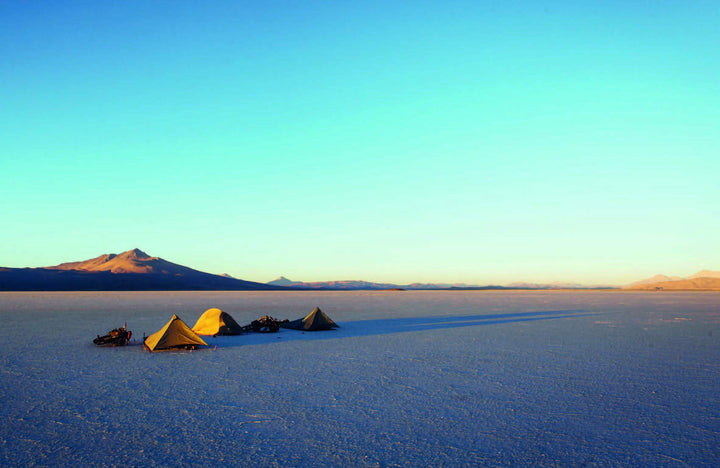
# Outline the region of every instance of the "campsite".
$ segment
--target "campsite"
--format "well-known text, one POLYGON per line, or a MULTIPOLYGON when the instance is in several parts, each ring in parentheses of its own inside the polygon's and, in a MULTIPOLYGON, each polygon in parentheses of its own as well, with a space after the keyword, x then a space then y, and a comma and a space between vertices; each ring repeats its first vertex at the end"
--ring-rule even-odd
POLYGON ((202 313, 195 325, 191 328, 176 315, 172 316, 170 320, 157 332, 143 339, 143 348, 149 351, 172 351, 193 350, 209 346, 199 335, 220 336, 233 336, 251 332, 268 333, 278 332, 280 328, 312 332, 331 330, 339 327, 317 307, 307 315, 291 322, 287 319, 279 321, 269 316, 263 316, 245 326, 240 326, 229 313, 217 308, 211 308, 202 313))
POLYGON ((0 465, 129 466, 561 466, 718 466, 720 396, 720 312, 716 293, 565 292, 332 292, 0 293, 0 312, 5 332, 1 346, 0 413, 0 465), (102 349, 88 339, 126 322, 136 341, 160 330, 175 313, 191 327, 209 307, 228 311, 241 326, 263 315, 292 319, 305 316, 318 305, 340 328, 311 333, 281 328, 277 333, 201 336, 210 345, 194 351, 146 352, 139 344, 102 349))

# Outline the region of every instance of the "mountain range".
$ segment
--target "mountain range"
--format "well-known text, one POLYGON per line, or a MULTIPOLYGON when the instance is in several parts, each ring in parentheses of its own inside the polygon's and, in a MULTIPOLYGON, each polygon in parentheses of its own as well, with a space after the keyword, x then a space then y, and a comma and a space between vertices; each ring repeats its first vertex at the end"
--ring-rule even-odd
POLYGON ((75 291, 98 290, 281 290, 287 288, 207 273, 170 262, 158 257, 152 257, 137 248, 118 254, 105 254, 89 260, 65 263, 58 265, 40 268, 0 268, 0 291, 75 291))
MULTIPOLYGON (((72 262, 41 268, 14 268, 0 267, 0 291, 76 291, 99 290, 388 290, 395 289, 420 290, 555 289, 615 289, 608 286, 586 286, 574 283, 512 283, 506 286, 488 285, 484 286, 459 283, 412 283, 403 285, 350 280, 343 281, 308 282, 294 281, 282 276, 268 283, 253 282, 235 278, 226 274, 218 275, 203 272, 156 257, 151 256, 137 248, 118 254, 105 254, 88 260, 72 262)), ((655 290, 659 289, 678 290, 720 290, 720 271, 703 270, 688 277, 658 275, 627 285, 623 289, 655 290)))
MULTIPOLYGON (((266 284, 296 289, 369 290, 403 289, 412 290, 447 290, 471 290, 502 289, 511 290, 517 289, 524 290, 594 289, 619 289, 615 286, 601 285, 585 285, 578 283, 557 282, 543 283, 516 282, 501 286, 497 285, 487 285, 483 286, 459 283, 450 284, 444 283, 414 283, 403 285, 388 283, 377 283, 365 281, 355 281, 351 280, 339 281, 305 282, 291 280, 282 276, 266 284)), ((677 276, 658 275, 623 286, 622 289, 654 290, 659 289, 694 290, 720 290, 720 271, 704 270, 684 278, 677 276)))
POLYGON ((391 283, 378 283, 360 280, 323 281, 319 282, 310 282, 294 281, 282 276, 266 284, 288 287, 298 289, 309 289, 320 290, 324 289, 341 290, 381 290, 396 289, 419 290, 446 289, 506 289, 505 287, 499 286, 480 286, 461 283, 414 283, 402 285, 391 283))
POLYGON ((623 289, 636 290, 720 290, 720 271, 703 270, 684 278, 677 276, 668 276, 660 274, 646 279, 635 282, 623 287, 623 289))
POLYGON ((355 280, 308 282, 294 281, 282 276, 266 284, 292 288, 311 289, 356 290, 381 290, 394 289, 417 290, 476 290, 501 289, 612 289, 612 286, 588 286, 576 283, 513 283, 504 286, 496 285, 477 285, 461 283, 413 283, 409 284, 377 283, 367 281, 355 280))

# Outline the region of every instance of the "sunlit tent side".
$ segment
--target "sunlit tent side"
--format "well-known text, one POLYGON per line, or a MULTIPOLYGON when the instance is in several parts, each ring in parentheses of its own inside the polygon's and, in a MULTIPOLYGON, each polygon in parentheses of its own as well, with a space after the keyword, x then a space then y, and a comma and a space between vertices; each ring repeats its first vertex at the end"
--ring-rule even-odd
POLYGON ((313 331, 328 330, 339 327, 336 323, 317 307, 312 312, 303 318, 279 325, 284 328, 308 331, 313 331))
POLYGON ((195 324, 192 329, 197 335, 237 335, 243 333, 243 329, 234 319, 231 315, 218 308, 212 308, 207 310, 203 313, 195 324))
POLYGON ((204 341, 185 324, 177 315, 173 315, 169 322, 161 329, 157 332, 149 336, 145 339, 144 344, 150 351, 157 351, 179 349, 194 349, 200 346, 208 346, 206 342, 204 341))

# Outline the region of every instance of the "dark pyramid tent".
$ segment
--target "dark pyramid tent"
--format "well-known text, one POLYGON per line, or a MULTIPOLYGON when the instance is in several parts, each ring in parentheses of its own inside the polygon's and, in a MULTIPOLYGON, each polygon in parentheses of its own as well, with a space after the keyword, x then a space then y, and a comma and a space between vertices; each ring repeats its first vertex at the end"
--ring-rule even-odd
POLYGON ((177 315, 173 315, 169 322, 161 329, 157 332, 147 337, 144 342, 145 346, 152 351, 170 350, 177 349, 193 349, 199 346, 208 346, 206 342, 204 341, 187 326, 177 315))
POLYGON ((227 313, 217 308, 212 308, 205 311, 200 317, 192 329, 198 335, 236 335, 244 333, 242 327, 227 313))
POLYGON ((328 330, 340 327, 317 307, 313 311, 304 318, 279 325, 284 328, 311 331, 328 330))

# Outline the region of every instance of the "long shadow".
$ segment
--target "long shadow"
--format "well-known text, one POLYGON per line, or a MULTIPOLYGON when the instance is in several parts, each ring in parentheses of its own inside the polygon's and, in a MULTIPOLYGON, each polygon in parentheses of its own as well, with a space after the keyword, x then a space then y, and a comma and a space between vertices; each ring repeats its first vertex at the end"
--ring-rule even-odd
POLYGON ((457 316, 439 316, 377 319, 343 322, 339 323, 340 328, 327 331, 306 332, 302 331, 282 329, 277 333, 262 334, 254 333, 239 336, 207 337, 206 341, 213 347, 221 348, 282 342, 282 341, 334 339, 437 330, 478 326, 483 326, 522 322, 564 319, 594 315, 598 314, 580 310, 554 310, 552 311, 541 311, 500 314, 485 314, 457 316))

